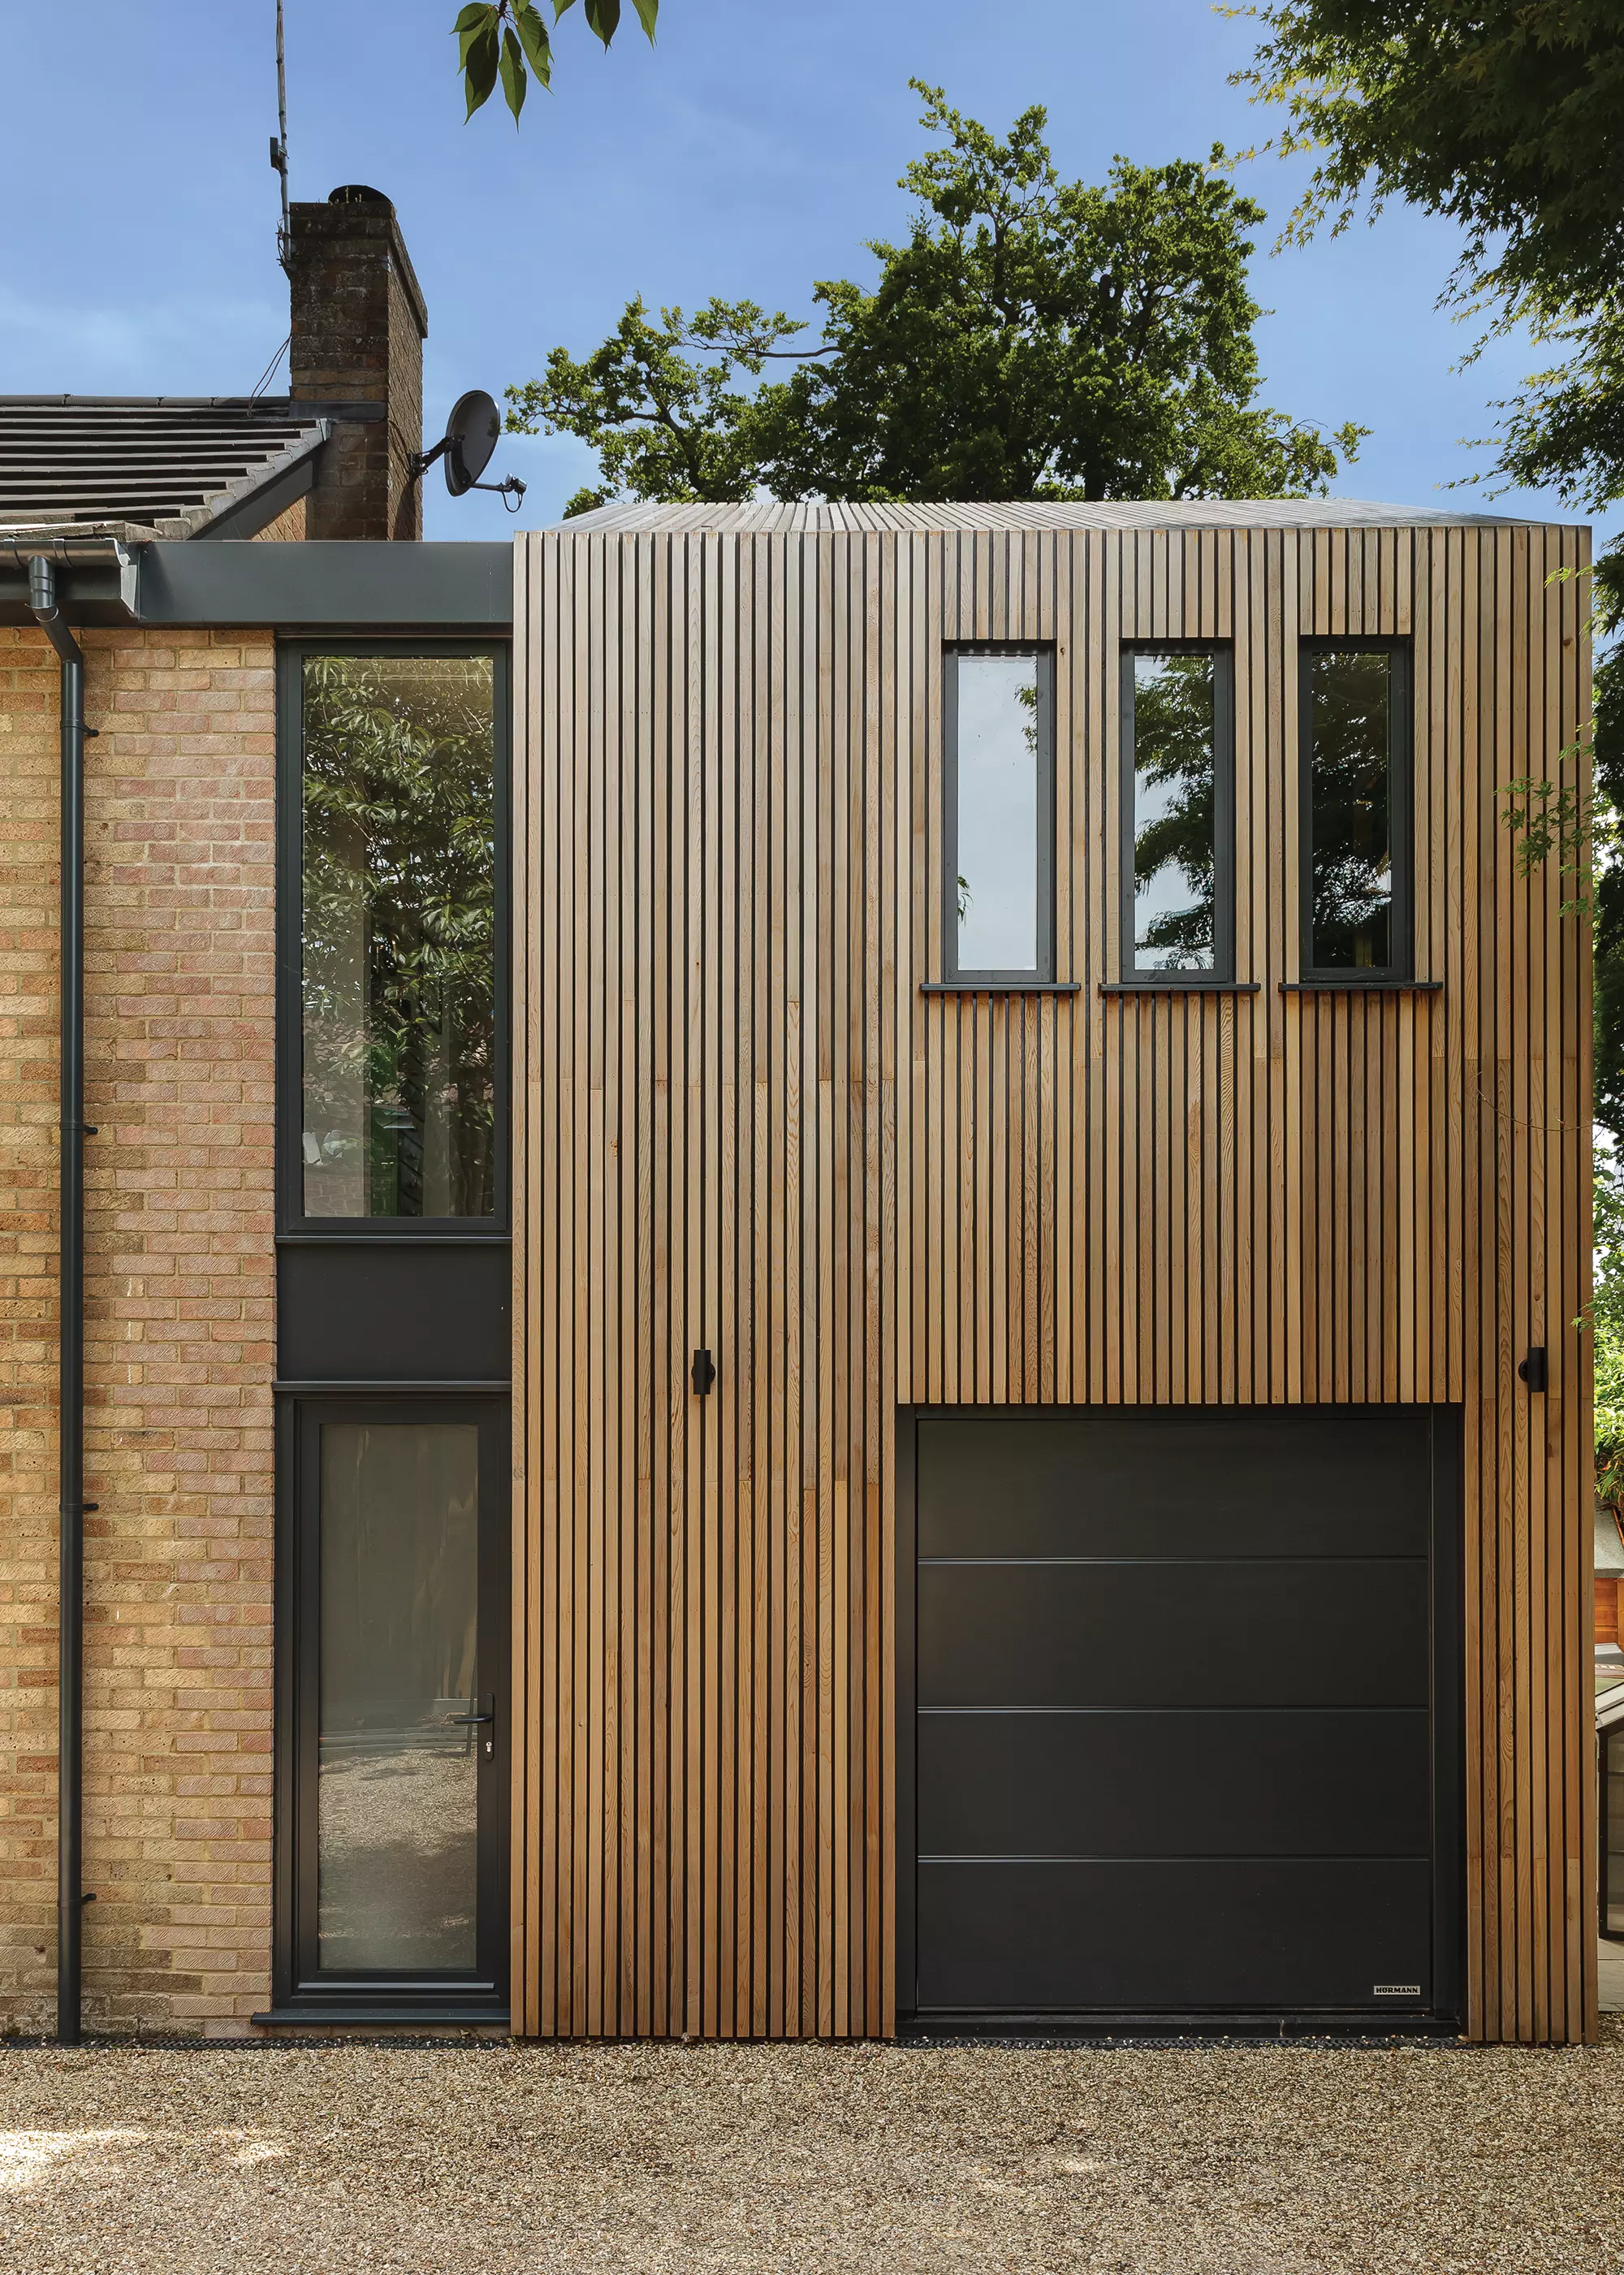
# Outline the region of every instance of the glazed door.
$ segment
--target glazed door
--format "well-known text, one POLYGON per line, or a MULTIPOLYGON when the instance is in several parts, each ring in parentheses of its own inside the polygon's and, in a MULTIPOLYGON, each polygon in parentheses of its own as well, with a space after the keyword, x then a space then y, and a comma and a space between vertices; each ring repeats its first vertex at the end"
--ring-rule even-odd
POLYGON ((455 2010, 505 2011, 504 1836, 507 1686, 505 1412, 488 1401, 409 1394, 366 1400, 304 1399, 296 1412, 297 1666, 291 1996, 422 2020, 455 2010))

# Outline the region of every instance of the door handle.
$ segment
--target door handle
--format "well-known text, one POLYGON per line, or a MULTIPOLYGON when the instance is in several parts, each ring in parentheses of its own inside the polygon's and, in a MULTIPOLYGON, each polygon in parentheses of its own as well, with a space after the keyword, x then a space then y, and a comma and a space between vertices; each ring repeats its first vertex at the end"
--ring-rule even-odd
POLYGON ((448 1725, 467 1727, 491 1726, 484 1741, 484 1752, 487 1757, 494 1756, 494 1726, 496 1719, 495 1694, 486 1694, 486 1711, 443 1718, 448 1725))

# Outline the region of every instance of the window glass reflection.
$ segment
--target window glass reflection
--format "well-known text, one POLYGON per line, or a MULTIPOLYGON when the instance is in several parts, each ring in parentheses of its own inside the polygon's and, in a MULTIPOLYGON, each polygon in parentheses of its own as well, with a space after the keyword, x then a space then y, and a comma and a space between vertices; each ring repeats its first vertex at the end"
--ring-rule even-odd
POLYGON ((495 1209, 495 807, 493 666, 490 657, 308 656, 303 672, 303 1186, 306 1213, 320 1218, 487 1216, 495 1209))
POLYGON ((957 873, 954 882, 957 912, 957 968, 960 972, 1039 975, 1039 873, 1043 845, 1039 806, 1043 782, 1038 656, 960 654, 956 661, 957 873))
POLYGON ((1311 968, 1323 971, 1391 968, 1394 958, 1391 781, 1391 656, 1382 651, 1313 649, 1309 652, 1310 796, 1311 823, 1311 968))
POLYGON ((1139 970, 1212 971, 1216 957, 1216 838, 1215 659, 1212 654, 1137 653, 1133 655, 1133 766, 1134 961, 1139 970))
POLYGON ((476 1961, 479 1726, 449 1719, 477 1712, 477 1428, 465 1425, 327 1424, 321 1426, 320 1527, 321 1618, 318 1817, 318 1940, 323 1969, 472 1969, 476 1961))

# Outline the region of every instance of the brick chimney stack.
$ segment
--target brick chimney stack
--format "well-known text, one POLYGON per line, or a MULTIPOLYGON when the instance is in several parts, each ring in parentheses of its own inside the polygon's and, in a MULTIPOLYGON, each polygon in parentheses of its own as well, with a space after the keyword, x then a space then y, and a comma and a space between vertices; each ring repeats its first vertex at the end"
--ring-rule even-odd
POLYGON ((375 419, 340 421, 318 457, 315 482, 306 502, 306 533, 310 539, 419 539, 422 533, 421 481, 411 482, 409 457, 422 449, 422 344, 427 328, 426 306, 390 201, 376 191, 357 184, 336 189, 325 203, 294 203, 290 215, 291 393, 295 401, 377 404, 375 419))

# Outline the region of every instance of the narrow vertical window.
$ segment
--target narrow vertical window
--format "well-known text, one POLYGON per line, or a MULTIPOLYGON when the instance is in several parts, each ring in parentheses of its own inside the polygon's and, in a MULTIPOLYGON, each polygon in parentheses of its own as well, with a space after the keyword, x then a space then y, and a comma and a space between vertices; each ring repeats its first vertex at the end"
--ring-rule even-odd
POLYGON ((314 1219, 463 1219, 491 1216, 495 1206, 496 986, 495 951, 495 808, 494 664, 489 654, 305 656, 302 684, 302 1041, 300 1155, 304 1213, 314 1219))
POLYGON ((1123 657, 1123 973, 1126 979, 1167 973, 1227 981, 1233 974, 1231 675, 1227 650, 1168 646, 1128 651, 1123 657))
POLYGON ((1054 782, 1052 675, 1049 656, 1041 651, 965 650, 950 654, 948 664, 948 731, 946 926, 951 979, 1041 981, 1053 979, 1054 782))
POLYGON ((1407 849, 1409 835, 1404 655, 1395 648, 1318 644, 1303 650, 1302 724, 1304 774, 1304 970, 1311 974, 1405 977, 1409 959, 1407 849))

